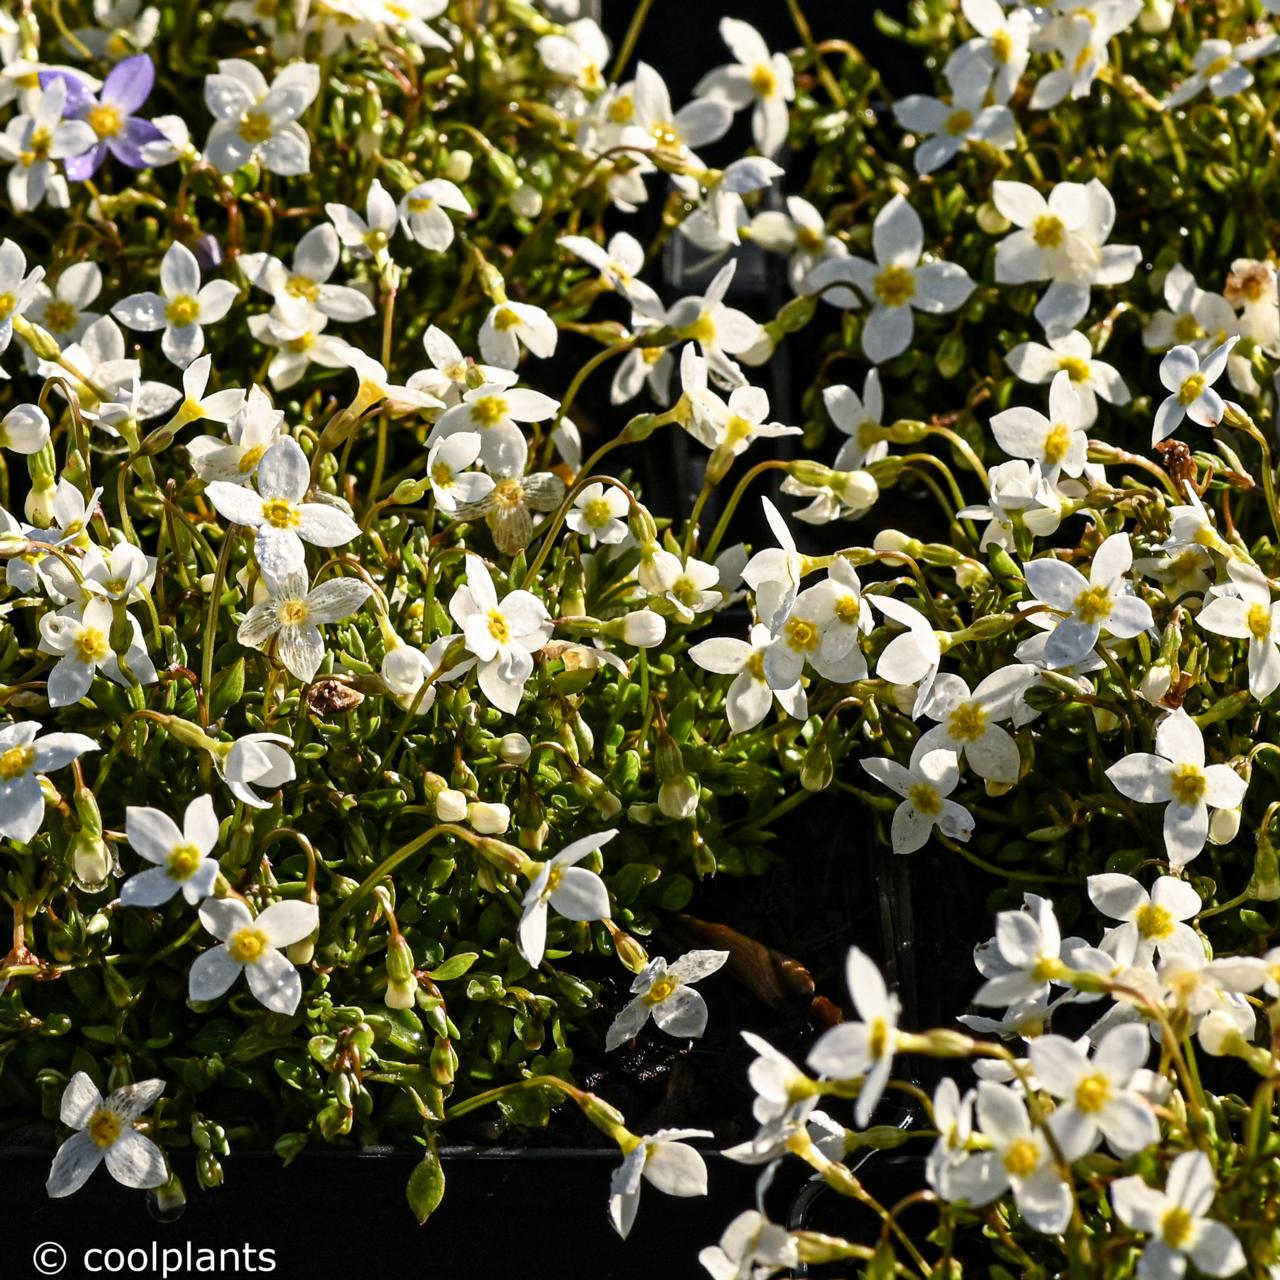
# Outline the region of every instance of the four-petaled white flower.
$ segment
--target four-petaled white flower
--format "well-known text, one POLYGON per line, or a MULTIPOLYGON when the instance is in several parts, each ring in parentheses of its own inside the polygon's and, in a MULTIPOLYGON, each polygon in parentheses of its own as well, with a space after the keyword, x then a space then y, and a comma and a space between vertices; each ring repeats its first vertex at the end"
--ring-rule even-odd
POLYGON ((659 1028, 671 1036, 682 1039, 701 1037, 706 1027, 709 1014, 704 999, 691 985, 719 970, 729 958, 728 951, 696 950, 685 954, 670 965, 661 957, 655 957, 633 981, 630 988, 634 998, 621 1009, 606 1033, 606 1050, 610 1051, 637 1035, 651 1015, 659 1028))
POLYGON ((164 1092, 165 1082, 160 1079, 147 1079, 115 1089, 105 1100, 88 1075, 81 1070, 70 1079, 61 1099, 59 1116, 63 1124, 77 1131, 61 1146, 55 1156, 46 1185, 50 1198, 70 1196, 82 1186, 103 1161, 112 1177, 125 1186, 140 1189, 162 1187, 169 1179, 165 1158, 158 1147, 136 1128, 136 1122, 164 1092))
POLYGON ((364 218, 348 206, 335 202, 326 203, 325 209, 343 244, 356 259, 372 259, 381 266, 389 260, 389 244, 399 222, 395 201, 376 177, 372 182, 366 200, 366 212, 364 218))
POLYGON ((1192 59, 1192 73, 1161 101, 1161 105, 1165 110, 1185 104, 1207 88, 1214 101, 1234 96, 1253 84, 1255 78, 1247 63, 1275 52, 1280 42, 1275 33, 1235 44, 1225 39, 1207 39, 1200 45, 1192 59))
POLYGON ((1104 943, 1116 938, 1117 951, 1128 951, 1131 943, 1135 964, 1149 963, 1157 950, 1163 955, 1167 950, 1198 951, 1203 947, 1196 932, 1184 922, 1198 914, 1202 906, 1201 898, 1187 881, 1171 876, 1158 877, 1149 892, 1133 877, 1118 873, 1101 873, 1087 877, 1088 896, 1103 916, 1123 922, 1104 936, 1104 943))
POLYGON ((1023 573, 1032 596, 1061 615, 1045 645, 1044 661, 1052 667, 1072 667, 1094 648, 1102 632, 1120 639, 1132 638, 1154 625, 1150 606, 1133 593, 1125 579, 1132 565, 1132 548, 1127 533, 1119 532, 1105 539, 1095 552, 1088 580, 1072 566, 1049 555, 1026 562, 1023 573))
POLYGON ((478 337, 481 354, 486 361, 503 368, 514 369, 518 362, 521 345, 537 358, 546 359, 553 355, 557 346, 558 331, 554 320, 542 309, 531 304, 507 301, 494 307, 483 322, 478 337))
POLYGON ((57 656, 58 660, 48 675, 47 691, 50 707, 69 706, 87 695, 96 673, 100 672, 115 683, 123 685, 155 683, 157 676, 156 670, 142 643, 140 626, 131 615, 125 615, 127 625, 131 628, 132 638, 122 664, 110 641, 114 617, 111 601, 99 596, 88 602, 81 611, 76 605, 41 615, 39 651, 57 656))
POLYGON ((120 899, 125 906, 155 907, 169 901, 180 889, 188 903, 194 905, 211 894, 219 872, 218 861, 208 856, 218 841, 219 826, 211 797, 206 795, 191 801, 185 812, 182 831, 166 813, 154 808, 134 806, 126 807, 126 837, 131 847, 154 867, 130 877, 121 888, 120 899))
POLYGON ((231 522, 255 530, 254 554, 264 573, 278 578, 302 568, 305 562, 304 542, 327 548, 344 545, 359 535, 359 528, 351 517, 335 506, 324 503, 303 501, 311 482, 310 466, 301 448, 292 437, 283 437, 263 453, 256 471, 257 490, 225 481, 212 481, 205 487, 208 497, 220 514, 231 522))
POLYGON ((0 836, 22 844, 30 843, 44 820, 45 800, 39 776, 64 768, 85 752, 100 750, 99 744, 84 734, 58 732, 41 735, 39 722, 32 719, 0 726, 0 836))
POLYGON ((540 965, 545 951, 549 907, 573 921, 594 921, 608 918, 610 913, 608 890, 599 875, 575 864, 601 848, 618 834, 615 828, 581 838, 569 844, 550 860, 534 864, 538 869, 524 897, 518 931, 518 948, 529 964, 535 968, 540 965))
POLYGON ((546 421, 558 411, 559 402, 541 393, 525 388, 485 384, 465 392, 461 402, 447 409, 435 424, 427 441, 431 445, 458 432, 466 432, 480 435, 480 461, 492 473, 504 475, 518 475, 524 471, 528 453, 527 441, 518 424, 546 421))
POLYGON ((950 103, 924 94, 910 94, 894 105, 894 114, 901 128, 923 137, 914 150, 913 161, 917 174, 931 174, 953 159, 967 142, 978 142, 998 150, 1011 150, 1015 143, 1016 131, 1012 111, 1004 104, 986 105, 991 78, 990 68, 975 59, 951 76, 953 92, 950 103))
POLYGON ((771 685, 766 668, 767 655, 774 641, 767 627, 757 623, 752 629, 749 643, 733 637, 716 637, 691 646, 688 657, 702 669, 718 674, 735 676, 725 694, 725 714, 732 734, 744 732, 763 722, 775 697, 782 709, 795 719, 803 719, 807 713, 807 697, 798 676, 777 687, 771 685))
POLYGON ((707 1194, 707 1172, 704 1160, 698 1152, 685 1144, 684 1139, 715 1136, 711 1131, 695 1129, 662 1129, 635 1142, 611 1177, 609 1212, 610 1221, 623 1239, 630 1233, 638 1208, 642 1181, 646 1180, 665 1194, 682 1197, 700 1196, 707 1194))
POLYGON ((630 233, 618 232, 609 240, 607 248, 586 237, 573 235, 561 236, 557 243, 598 271, 604 284, 621 294, 639 312, 648 316, 660 317, 663 310, 660 299, 652 287, 639 279, 637 274, 645 264, 645 252, 642 245, 630 233))
POLYGON ((1232 1275, 1246 1267, 1246 1256, 1239 1242, 1227 1226, 1208 1217, 1218 1190, 1209 1156, 1198 1150, 1183 1152, 1170 1165, 1164 1192, 1148 1185, 1139 1174, 1117 1179, 1109 1190, 1116 1214, 1124 1224, 1151 1237, 1138 1262, 1138 1275, 1144 1280, 1182 1280, 1189 1260, 1205 1275, 1218 1278, 1232 1275))
POLYGON ((280 70, 269 87, 259 67, 243 59, 220 60, 217 73, 207 76, 205 83, 205 102, 215 120, 205 146, 205 158, 220 172, 229 175, 256 157, 267 171, 284 176, 297 176, 309 172, 310 137, 298 120, 320 91, 320 67, 308 62, 293 62, 280 70))
POLYGON ((1201 360, 1193 347, 1183 345, 1173 346, 1162 359, 1159 371, 1160 380, 1169 393, 1157 409, 1153 426, 1152 445, 1156 444, 1173 434, 1185 415, 1201 426, 1214 427, 1221 421, 1227 405, 1212 387, 1226 367, 1231 352, 1240 338, 1234 334, 1201 360))
POLYGON ((460 505, 479 501, 492 492, 496 482, 485 473, 465 470, 476 462, 480 454, 482 441, 478 433, 460 432, 439 439, 430 448, 427 461, 427 474, 437 507, 447 513, 453 514, 460 505))
POLYGON ((1026 682, 1016 665, 997 670, 980 682, 973 692, 960 676, 941 673, 935 682, 922 714, 938 723, 921 737, 915 750, 918 755, 937 749, 945 749, 960 757, 981 777, 997 783, 1012 783, 1018 780, 1021 762, 1016 741, 997 721, 1010 719, 1026 682))
POLYGON ((295 1013, 302 996, 301 977, 281 950, 310 937, 319 928, 319 910, 314 904, 292 900, 273 903, 255 917, 241 900, 209 898, 200 906, 199 915, 202 924, 220 943, 197 956, 189 973, 189 996, 192 1001, 212 1001, 224 994, 243 973, 255 998, 271 1011, 287 1015, 295 1013))
POLYGON ((1202 851, 1208 832, 1210 808, 1235 809, 1242 801, 1249 784, 1226 764, 1205 765, 1205 746, 1201 730, 1183 708, 1179 708, 1163 717, 1155 732, 1156 754, 1135 751, 1106 769, 1106 775, 1123 795, 1141 803, 1165 803, 1164 838, 1171 866, 1182 867, 1202 851))
POLYGON ((454 225, 446 210, 451 210, 465 216, 473 212, 470 203, 454 183, 446 179, 432 179, 419 184, 406 193, 400 201, 397 210, 402 229, 418 244, 432 252, 442 252, 449 248, 455 237, 454 225))
POLYGON ((598 482, 583 486, 566 518, 566 523, 570 529, 588 539, 589 545, 616 545, 627 537, 628 530, 624 519, 630 508, 630 502, 625 492, 617 487, 598 482))
POLYGON ((1253 697, 1260 702, 1270 695, 1280 683, 1280 601, 1272 602, 1268 580, 1255 566, 1232 559, 1226 563, 1231 584, 1218 591, 1205 605, 1196 617, 1197 625, 1210 632, 1231 638, 1248 640, 1248 686, 1253 697))
POLYGON ((786 140, 789 121, 787 104, 795 97, 794 75, 790 59, 783 53, 770 53, 760 33, 746 21, 725 17, 719 23, 720 35, 736 59, 736 63, 716 68, 703 77, 694 88, 696 94, 725 102, 736 111, 753 105, 752 130, 755 143, 764 156, 773 156, 786 140))
POLYGON ((964 807, 947 798, 959 782, 960 773, 957 755, 954 751, 939 749, 913 754, 908 768, 886 757, 868 758, 860 762, 864 770, 902 798, 903 802, 895 810, 891 826, 892 845, 895 853, 905 854, 917 851, 927 842, 935 826, 947 837, 965 843, 974 829, 974 818, 964 807))
POLYGON ((1059 471, 1071 477, 1080 477, 1087 460, 1087 423, 1082 398, 1075 389, 1070 373, 1064 369, 1054 376, 1050 389, 1048 417, 1029 407, 1015 407, 994 415, 990 422, 997 444, 1009 455, 1038 462, 1046 473, 1055 477, 1059 471))

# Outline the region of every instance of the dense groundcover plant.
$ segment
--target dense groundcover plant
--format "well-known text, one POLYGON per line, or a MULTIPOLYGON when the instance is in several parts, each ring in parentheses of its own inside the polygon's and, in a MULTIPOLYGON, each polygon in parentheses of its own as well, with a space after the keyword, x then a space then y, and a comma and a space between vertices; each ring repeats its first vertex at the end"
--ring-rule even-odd
POLYGON ((0 1109, 61 1126, 48 1192, 70 1195, 102 1164, 122 1183, 181 1197, 169 1154, 194 1147, 200 1182, 217 1186, 232 1146, 273 1146, 288 1159, 316 1140, 423 1144, 408 1201, 424 1219, 444 1193, 436 1142, 450 1122, 491 1104, 531 1128, 568 1102, 620 1149, 608 1212, 626 1235, 645 1181, 675 1196, 706 1190, 700 1128, 644 1133, 574 1078, 576 1032, 603 1013, 611 1052, 647 1028, 688 1040, 716 1016, 695 985, 727 963, 721 949, 664 954, 655 943, 702 878, 760 871, 797 805, 828 789, 875 816, 876 839, 938 875, 980 877, 997 919, 963 1029, 907 1030, 877 966, 857 947, 847 957, 850 1014, 814 1042, 803 1068, 754 1036, 757 1134, 729 1154, 764 1168, 798 1157, 882 1223, 868 1234, 789 1230, 748 1208, 701 1257, 712 1276, 765 1276, 799 1262, 843 1261, 873 1274, 1269 1274, 1280 1262, 1272 1037, 1280 988, 1276 933, 1280 516, 1273 445, 1280 318, 1273 258, 1280 41, 1263 2, 925 0, 897 36, 935 86, 895 101, 854 44, 816 41, 795 5, 796 50, 774 51, 743 21, 721 21, 726 57, 682 104, 633 52, 647 4, 618 50, 570 3, 95 4, 29 5, 0 21, 6 216, 0 263, 3 393, 0 854, 13 943, 0 971, 0 1109), (688 518, 656 519, 626 464, 683 431, 706 466, 688 518), (868 1149, 920 1146, 923 1231, 875 1199, 856 1171, 868 1149), (772 255, 793 296, 773 314, 749 315, 729 295, 743 245, 772 255), (794 413, 762 390, 771 361, 796 348, 811 379, 794 413), (903 1054, 967 1061, 929 1094, 892 1071, 903 1054), (672 297, 656 261, 670 242, 702 264, 696 292, 672 297), (875 1123, 888 1091, 912 1101, 914 1128, 875 1123), (599 382, 612 412, 580 429, 573 414, 599 382), (747 510, 770 532, 751 547, 731 540, 747 510))

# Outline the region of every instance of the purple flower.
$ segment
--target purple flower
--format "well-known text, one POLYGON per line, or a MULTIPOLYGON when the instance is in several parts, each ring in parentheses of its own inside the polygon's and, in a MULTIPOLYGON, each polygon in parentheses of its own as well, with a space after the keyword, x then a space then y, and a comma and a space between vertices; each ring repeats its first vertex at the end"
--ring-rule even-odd
POLYGON ((142 155, 142 146, 163 138, 156 126, 133 114, 146 102, 154 83, 154 67, 149 55, 143 53, 122 60, 108 73, 100 93, 96 98, 81 79, 72 73, 57 71, 40 73, 42 87, 58 77, 67 84, 66 117, 85 121, 94 131, 98 141, 89 150, 64 162, 67 177, 74 181, 83 181, 91 177, 100 167, 108 150, 121 162, 133 168, 149 167, 142 155))

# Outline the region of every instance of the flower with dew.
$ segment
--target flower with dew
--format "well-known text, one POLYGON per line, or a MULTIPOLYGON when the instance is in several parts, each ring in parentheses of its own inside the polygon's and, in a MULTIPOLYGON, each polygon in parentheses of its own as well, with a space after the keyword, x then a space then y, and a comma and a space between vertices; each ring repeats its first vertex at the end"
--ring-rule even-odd
POLYGON ((1218 1190, 1210 1158, 1201 1150, 1180 1153, 1170 1164, 1163 1192, 1149 1185, 1137 1174, 1117 1179, 1109 1189, 1116 1216, 1127 1226, 1150 1237, 1137 1264, 1137 1274, 1144 1280, 1182 1280, 1189 1260, 1205 1276, 1226 1277, 1245 1269, 1247 1258, 1237 1238, 1226 1225, 1208 1217, 1218 1190))
POLYGON ((363 290, 349 286, 330 283, 330 278, 339 264, 341 243, 337 232, 331 222, 314 226, 299 238, 293 251, 291 267, 269 253, 248 253, 240 255, 237 265, 251 283, 273 296, 277 303, 302 303, 330 319, 342 322, 355 322, 375 314, 373 302, 363 290))
POLYGON ((161 292, 147 291, 128 296, 110 308, 112 315, 127 327, 140 332, 163 330, 161 346, 166 358, 183 369, 198 357, 204 348, 203 326, 216 323, 225 317, 237 295, 237 287, 229 281, 213 280, 202 286, 200 268, 195 255, 176 239, 165 252, 160 267, 161 292))
POLYGON ((845 1021, 825 1031, 814 1046, 807 1059, 808 1065, 826 1078, 846 1080, 861 1076, 866 1077, 858 1094, 854 1120, 859 1127, 865 1127, 888 1082, 897 1045, 897 1029, 901 1008, 898 998, 889 992, 877 965, 860 949, 852 947, 846 959, 846 978, 850 995, 861 1021, 845 1021))
POLYGON ((1106 538, 1095 551, 1088 580, 1072 566, 1049 555, 1025 562, 1023 571, 1032 599, 1048 606, 1058 617, 1044 649, 1045 662, 1052 667, 1069 667, 1079 662, 1097 643, 1102 632, 1120 639, 1129 639, 1154 626, 1150 606, 1133 592, 1125 579, 1132 565, 1132 548, 1128 535, 1122 531, 1106 538))
POLYGON ((1118 873, 1100 873, 1087 877, 1087 888, 1090 899, 1101 915, 1123 922, 1104 935, 1104 942, 1116 935, 1124 947, 1132 939, 1135 963, 1148 963, 1158 951, 1162 954, 1167 950, 1196 951, 1203 948, 1197 933, 1184 921, 1194 918, 1202 908, 1201 897, 1187 881, 1173 876, 1158 876, 1149 892, 1133 877, 1118 873))
POLYGON ((952 89, 951 102, 946 102, 924 94, 909 94, 894 105, 894 114, 900 127, 921 138, 914 151, 913 161, 917 174, 931 174, 953 159, 967 143, 978 143, 1002 151, 1012 150, 1017 135, 1013 115, 1005 104, 986 104, 992 77, 990 68, 981 61, 974 60, 948 75, 952 89))
POLYGON ((642 1181, 647 1181, 665 1194, 682 1197, 700 1196, 707 1194, 707 1171, 703 1157, 683 1140, 697 1137, 714 1138, 712 1131, 696 1129, 661 1129, 646 1137, 623 1139, 630 1149, 625 1149, 624 1161, 612 1174, 610 1188, 609 1218, 619 1235, 625 1239, 631 1230, 638 1209, 642 1181))
POLYGON ((217 860, 208 856, 218 842, 219 827, 211 797, 206 795, 192 800, 185 811, 182 830, 161 810, 130 805, 126 809, 126 838, 131 847, 153 867, 130 877, 121 888, 120 901, 127 906, 155 907, 167 902, 180 890, 188 903, 194 905, 211 894, 219 872, 217 860))
POLYGON ((863 354, 876 365, 902 354, 910 346, 914 331, 913 310, 934 314, 952 313, 966 302, 975 286, 965 269, 956 263, 939 260, 923 262, 923 226, 918 214, 902 195, 895 195, 878 213, 871 232, 876 262, 853 256, 831 260, 831 272, 855 284, 873 307, 862 330, 863 354))
POLYGON ((1051 383, 1061 371, 1067 372, 1081 403, 1081 425, 1087 429, 1096 423, 1098 398, 1119 407, 1129 403, 1130 393, 1116 367, 1096 358, 1089 338, 1078 330, 1047 337, 1047 344, 1028 341, 1018 344, 1005 357, 1007 366, 1021 380, 1035 384, 1051 383))
POLYGON ((613 485, 595 482, 582 487, 566 517, 566 523, 571 530, 586 538, 590 546, 618 544, 626 539, 628 531, 624 518, 630 509, 630 500, 625 491, 613 485))
POLYGON ((618 834, 615 828, 581 838, 569 844, 550 860, 528 864, 537 869, 523 900, 521 918, 518 927, 518 945, 521 954, 532 967, 540 966, 545 951, 549 909, 553 908, 565 918, 576 921, 593 921, 607 919, 610 914, 608 890, 599 875, 575 864, 600 849, 618 834))
POLYGON ((63 1124, 77 1131, 61 1145, 55 1157, 45 1186, 50 1197, 59 1198, 71 1195, 83 1185, 100 1163, 104 1163, 112 1177, 123 1185, 140 1189, 161 1187, 170 1179, 165 1159, 158 1146, 136 1128, 136 1122, 163 1093, 166 1085, 162 1079, 149 1079, 122 1086, 104 1098, 85 1071, 77 1071, 69 1081, 61 1099, 59 1117, 63 1124))
POLYGON ((719 33, 735 59, 735 63, 716 68, 704 76, 695 87, 694 94, 724 102, 736 112, 752 105, 752 133, 756 145, 764 156, 773 156, 785 142, 789 125, 788 104, 796 96, 791 60, 783 53, 770 53, 760 33, 747 22, 725 16, 719 23, 719 33))
POLYGON ((41 734, 40 723, 32 719, 0 726, 0 835, 11 841, 27 845, 42 826, 45 813, 45 796, 40 780, 41 776, 64 768, 84 753, 99 750, 99 744, 84 734, 60 732, 41 734))
POLYGON ((1088 439, 1083 401, 1066 370, 1060 370, 1054 377, 1050 387, 1048 417, 1029 407, 1015 407, 996 414, 991 418, 991 429, 1000 448, 1013 457, 1026 459, 1038 463, 1046 474, 1056 479, 1059 471, 1071 477, 1080 477, 1086 464, 1088 439))
POLYGON ((429 449, 427 461, 427 477, 438 509, 447 513, 456 513, 459 503, 470 504, 484 498, 493 491, 495 484, 493 478, 481 472, 468 471, 480 455, 482 440, 478 433, 461 432, 437 440, 429 449))
POLYGON ((465 392, 461 402, 446 410, 432 428, 428 441, 429 446, 458 432, 476 433, 481 439, 480 458, 485 468, 496 474, 514 476, 524 472, 529 447, 519 423, 541 422, 553 417, 559 409, 559 402, 541 393, 525 388, 485 384, 465 392))
POLYGON ((775 698, 784 711, 794 719, 804 719, 807 714, 807 698, 799 677, 779 687, 771 685, 766 672, 767 653, 774 641, 767 627, 757 624, 752 627, 750 642, 730 637, 717 637, 700 642, 689 649, 688 656, 698 666, 712 673, 735 676, 725 693, 725 714, 731 734, 745 732, 764 721, 775 698))
POLYGON ((48 699, 51 707, 72 705, 88 693, 95 674, 100 672, 114 682, 124 686, 153 684, 157 679, 156 670, 143 644, 141 630, 135 618, 126 614, 126 623, 131 629, 131 642, 122 662, 109 640, 114 620, 112 604, 106 598, 96 597, 81 610, 73 605, 53 613, 44 613, 39 620, 39 652, 56 655, 58 660, 47 676, 48 699))
POLYGON ((478 682, 486 698, 500 710, 510 714, 516 712, 533 667, 532 654, 542 648, 551 637, 554 625, 543 603, 526 590, 511 591, 500 602, 492 578, 484 562, 472 553, 466 554, 466 583, 458 587, 449 601, 449 613, 462 631, 467 649, 478 659, 478 682))
POLYGON ((1150 1105, 1133 1083, 1150 1056, 1150 1038, 1144 1025, 1129 1023, 1114 1027, 1101 1036, 1091 1056, 1080 1043, 1059 1035, 1043 1035, 1032 1040, 1027 1051, 1039 1086, 1061 1103, 1054 1112, 1055 1130, 1072 1144, 1090 1149, 1100 1132, 1112 1150, 1122 1157, 1132 1155, 1159 1141, 1160 1129, 1150 1105))
POLYGON ((1182 707, 1162 717, 1155 734, 1156 753, 1133 752, 1106 769, 1106 776, 1124 796, 1140 803, 1165 803, 1164 839, 1171 866, 1181 867, 1201 853, 1207 838, 1210 808, 1232 809, 1240 805, 1249 784, 1227 764, 1205 765, 1205 746, 1201 729, 1182 707))
POLYGON ((310 937, 319 927, 319 908, 312 903, 292 900, 273 903, 255 917, 242 900, 209 898, 199 907, 201 925, 220 942, 196 957, 189 973, 189 999, 204 1002, 219 999, 237 980, 243 971, 253 997, 271 1011, 289 1016, 295 1012, 302 998, 302 982, 296 969, 281 950, 310 937))
POLYGON ((1173 346, 1162 359, 1159 372, 1160 380, 1170 394, 1159 405, 1154 420, 1152 438, 1153 446, 1173 434, 1185 416, 1203 427, 1214 427, 1221 421, 1227 405, 1212 387, 1226 367, 1231 351, 1239 340, 1238 335, 1232 335, 1201 360, 1194 348, 1184 345, 1173 346))
POLYGON ((336 229, 339 239, 355 259, 362 260, 371 259, 380 266, 390 261, 389 245, 397 227, 399 219, 395 202, 378 179, 374 178, 367 193, 365 217, 361 217, 355 210, 341 203, 331 202, 326 204, 325 211, 336 229))
POLYGON ((319 626, 340 621, 357 612, 374 591, 362 578, 333 578, 311 589, 305 567, 289 570, 279 575, 262 565, 262 582, 267 599, 249 608, 238 628, 236 637, 241 644, 265 652, 273 642, 274 656, 293 676, 304 683, 312 680, 324 659, 326 650, 319 626))
POLYGON ((531 304, 508 301, 493 306, 483 322, 478 335, 479 348, 485 361, 506 369, 516 369, 522 345, 532 355, 540 359, 551 358, 557 346, 558 331, 554 320, 542 309, 531 304))
POLYGON ((448 249, 455 239, 454 224, 447 211, 451 210, 464 216, 470 215, 472 211, 470 203, 456 184, 446 179, 436 178, 417 184, 402 197, 397 207, 397 213, 402 230, 415 242, 429 251, 440 253, 448 249))
POLYGON ((1248 641, 1248 687, 1253 697, 1260 702, 1269 696, 1280 683, 1280 601, 1272 603, 1269 581, 1256 566, 1232 558, 1226 564, 1231 583, 1215 591, 1195 618, 1199 628, 1221 636, 1248 641))
POLYGON ((320 89, 320 67, 308 62, 293 62, 278 71, 269 87, 259 67, 243 59, 219 60, 217 73, 207 76, 204 87, 204 100, 215 121, 205 145, 205 158, 222 174, 231 174, 256 157, 266 171, 283 176, 297 176, 309 172, 311 138, 298 120, 315 99, 320 89))
POLYGON ((305 561, 304 543, 327 548, 342 546, 359 536, 360 531, 354 520, 336 505, 303 501, 311 483, 310 465, 300 445, 291 437, 283 437, 264 452, 256 468, 257 489, 224 481, 212 481, 205 487, 209 500, 225 519, 255 531, 254 554, 263 572, 277 578, 304 567, 305 561))
POLYGON ((923 847, 936 826, 943 835, 960 842, 967 842, 974 828, 974 818, 964 807, 948 798, 961 779, 958 758, 954 751, 942 749, 920 752, 917 747, 907 767, 886 757, 866 758, 860 761, 862 769, 903 799, 894 812, 891 827, 892 848, 898 854, 912 853, 923 847))
POLYGON ((704 998, 690 985, 718 971, 730 957, 728 951, 696 950, 687 953, 669 965, 662 956, 653 958, 631 984, 632 999, 620 1010, 606 1034, 605 1051, 612 1051, 638 1034, 651 1016, 660 1030, 678 1039, 699 1038, 705 1030, 708 1019, 708 1010, 704 998))

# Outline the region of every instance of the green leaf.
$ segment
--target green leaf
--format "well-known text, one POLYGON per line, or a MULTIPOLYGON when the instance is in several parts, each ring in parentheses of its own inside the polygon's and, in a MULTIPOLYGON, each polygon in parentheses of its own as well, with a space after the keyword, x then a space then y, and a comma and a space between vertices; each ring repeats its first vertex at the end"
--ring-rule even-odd
POLYGON ((409 1205, 419 1223, 423 1224, 442 1201, 445 1189, 445 1175, 435 1145, 434 1136, 428 1138, 427 1150, 422 1160, 415 1168, 408 1181, 406 1194, 409 1205))
POLYGON ((478 958, 478 952, 461 952, 451 957, 436 969, 427 971, 430 978, 438 983, 452 980, 462 976, 469 970, 478 958))
POLYGON ((209 697, 209 717, 212 722, 221 719, 230 709, 238 704, 243 694, 245 685, 245 661, 241 656, 231 666, 218 673, 214 680, 209 697))

